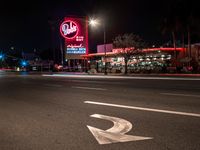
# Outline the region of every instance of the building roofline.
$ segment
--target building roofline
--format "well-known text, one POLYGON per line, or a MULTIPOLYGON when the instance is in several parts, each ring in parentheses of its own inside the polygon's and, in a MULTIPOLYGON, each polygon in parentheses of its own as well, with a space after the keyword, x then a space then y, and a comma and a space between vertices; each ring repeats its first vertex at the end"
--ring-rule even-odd
MULTIPOLYGON (((176 48, 169 47, 165 47, 163 48, 150 48, 144 49, 140 52, 147 52, 162 51, 176 51, 174 50, 179 51, 184 51, 187 49, 185 48, 180 47, 176 48)), ((105 56, 105 53, 90 53, 92 54, 84 55, 80 55, 83 57, 88 57, 101 56, 105 56)), ((106 52, 106 56, 112 56, 118 54, 117 52, 106 52)))

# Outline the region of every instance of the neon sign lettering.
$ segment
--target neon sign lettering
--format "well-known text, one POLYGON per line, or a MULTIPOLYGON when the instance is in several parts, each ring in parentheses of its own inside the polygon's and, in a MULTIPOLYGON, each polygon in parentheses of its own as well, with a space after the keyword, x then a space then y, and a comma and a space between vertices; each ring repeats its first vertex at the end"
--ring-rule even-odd
POLYGON ((82 44, 78 45, 74 44, 75 45, 71 44, 66 46, 68 47, 75 48, 79 48, 83 47, 82 44))
POLYGON ((68 20, 66 21, 65 21, 61 24, 60 28, 60 32, 63 37, 67 39, 71 39, 75 38, 78 34, 78 26, 77 25, 74 21, 68 20))
POLYGON ((77 36, 76 39, 76 41, 83 41, 84 39, 84 37, 82 36, 77 36))
POLYGON ((77 31, 77 26, 73 25, 71 21, 70 24, 71 25, 65 24, 62 25, 62 30, 64 34, 64 35, 68 35, 77 31))

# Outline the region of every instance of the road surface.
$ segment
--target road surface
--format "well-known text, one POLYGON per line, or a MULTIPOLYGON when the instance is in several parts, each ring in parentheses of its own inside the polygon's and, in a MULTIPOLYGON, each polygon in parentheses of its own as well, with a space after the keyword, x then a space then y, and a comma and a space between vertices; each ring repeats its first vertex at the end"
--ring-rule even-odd
POLYGON ((200 81, 200 80, 173 78, 160 79, 146 78, 115 78, 91 77, 72 76, 62 77, 34 75, 14 75, 16 74, 7 75, 5 73, 0 75, 0 150, 126 150, 200 150, 200 81))

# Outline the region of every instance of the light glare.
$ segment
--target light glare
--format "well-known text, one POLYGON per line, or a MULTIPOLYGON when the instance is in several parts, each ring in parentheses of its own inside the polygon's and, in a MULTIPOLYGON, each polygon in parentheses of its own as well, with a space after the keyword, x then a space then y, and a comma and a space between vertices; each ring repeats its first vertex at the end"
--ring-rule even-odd
POLYGON ((92 19, 89 21, 89 24, 92 26, 97 26, 98 24, 98 20, 92 19))

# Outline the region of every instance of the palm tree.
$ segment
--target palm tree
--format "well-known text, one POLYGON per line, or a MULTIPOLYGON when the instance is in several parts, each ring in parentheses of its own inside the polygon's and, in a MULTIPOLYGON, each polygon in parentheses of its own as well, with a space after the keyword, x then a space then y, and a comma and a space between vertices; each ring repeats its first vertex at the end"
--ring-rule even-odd
POLYGON ((195 26, 199 24, 198 23, 194 23, 198 20, 198 15, 196 18, 194 14, 195 10, 196 11, 195 7, 198 7, 190 1, 174 1, 169 12, 167 13, 169 14, 168 16, 164 18, 161 28, 162 33, 166 34, 167 32, 171 32, 173 38, 174 48, 176 48, 176 44, 177 36, 178 32, 180 34, 182 39, 183 47, 185 47, 185 43, 184 45, 185 39, 184 41, 186 33, 187 35, 188 52, 187 54, 190 59, 191 57, 191 39, 192 31, 194 31, 197 27, 195 26))
POLYGON ((161 31, 163 35, 170 34, 171 34, 174 48, 176 47, 176 31, 177 29, 176 24, 174 18, 172 18, 169 16, 164 18, 160 28, 161 28, 161 31))
MULTIPOLYGON (((171 34, 173 46, 174 48, 174 57, 175 59, 173 60, 176 60, 177 56, 176 50, 177 36, 177 32, 179 28, 179 24, 177 18, 175 17, 171 14, 170 15, 164 18, 160 28, 163 35, 167 35, 165 34, 169 35, 171 34)), ((174 62, 174 63, 176 67, 176 62, 174 62)))
POLYGON ((119 49, 118 54, 118 55, 123 57, 124 58, 125 66, 125 74, 127 74, 128 62, 130 59, 132 55, 139 54, 137 53, 145 47, 145 43, 144 42, 139 36, 132 33, 130 34, 118 35, 118 36, 114 38, 113 43, 114 48, 115 48, 119 49))

